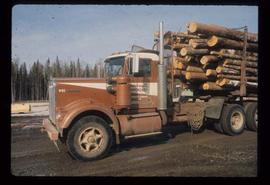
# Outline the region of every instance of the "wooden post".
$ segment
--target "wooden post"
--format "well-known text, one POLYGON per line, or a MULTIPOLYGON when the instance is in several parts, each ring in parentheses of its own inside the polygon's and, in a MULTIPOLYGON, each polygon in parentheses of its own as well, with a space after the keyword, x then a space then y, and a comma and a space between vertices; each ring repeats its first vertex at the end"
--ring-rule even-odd
POLYGON ((241 97, 246 96, 246 78, 245 80, 246 74, 246 58, 247 42, 247 26, 245 26, 244 31, 244 41, 243 56, 243 61, 241 65, 241 71, 240 86, 240 95, 241 97))

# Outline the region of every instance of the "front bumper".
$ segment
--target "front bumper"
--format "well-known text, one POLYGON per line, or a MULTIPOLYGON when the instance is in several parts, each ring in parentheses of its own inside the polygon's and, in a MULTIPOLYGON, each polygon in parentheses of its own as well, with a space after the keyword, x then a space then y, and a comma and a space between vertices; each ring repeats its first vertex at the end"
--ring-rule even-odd
POLYGON ((51 122, 49 119, 45 119, 43 120, 43 124, 42 124, 44 129, 45 129, 47 133, 49 138, 50 138, 50 140, 54 141, 58 140, 59 134, 58 130, 56 128, 51 122))

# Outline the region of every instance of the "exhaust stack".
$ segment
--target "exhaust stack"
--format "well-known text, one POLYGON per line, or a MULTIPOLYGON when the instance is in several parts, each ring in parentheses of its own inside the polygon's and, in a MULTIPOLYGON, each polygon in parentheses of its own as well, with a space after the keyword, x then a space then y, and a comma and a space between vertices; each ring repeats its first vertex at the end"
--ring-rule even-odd
POLYGON ((159 27, 159 58, 160 62, 158 65, 158 110, 166 110, 167 108, 167 88, 166 69, 166 65, 164 62, 164 43, 163 34, 164 36, 163 29, 163 23, 161 20, 159 27))

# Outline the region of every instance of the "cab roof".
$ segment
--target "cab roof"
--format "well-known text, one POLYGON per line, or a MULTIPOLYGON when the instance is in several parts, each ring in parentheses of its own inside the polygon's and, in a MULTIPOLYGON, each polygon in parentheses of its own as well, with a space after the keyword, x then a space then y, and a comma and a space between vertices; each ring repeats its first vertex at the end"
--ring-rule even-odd
POLYGON ((123 57, 130 55, 137 55, 141 58, 150 58, 154 61, 158 61, 159 60, 159 56, 158 55, 154 53, 144 52, 126 52, 120 53, 120 52, 118 53, 114 53, 111 55, 105 58, 105 60, 108 59, 118 57, 120 57, 125 56, 123 57))

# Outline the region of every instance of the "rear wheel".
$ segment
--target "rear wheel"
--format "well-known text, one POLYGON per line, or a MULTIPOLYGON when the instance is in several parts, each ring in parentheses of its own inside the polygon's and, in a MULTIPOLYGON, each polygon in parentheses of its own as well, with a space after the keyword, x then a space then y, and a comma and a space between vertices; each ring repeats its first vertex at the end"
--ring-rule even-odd
POLYGON ((71 129, 68 133, 67 140, 67 145, 69 152, 75 159, 80 160, 86 161, 98 159, 103 158, 109 151, 112 145, 112 130, 108 124, 104 120, 99 117, 95 116, 87 116, 79 120, 71 129))
POLYGON ((257 131, 258 124, 257 109, 257 103, 255 102, 250 102, 246 104, 244 108, 245 109, 246 117, 247 121, 246 119, 246 124, 247 128, 253 131, 257 131))
POLYGON ((214 123, 214 127, 216 131, 220 133, 224 133, 224 132, 220 123, 218 122, 219 123, 214 123))
POLYGON ((221 126, 225 134, 233 136, 234 135, 238 135, 242 133, 244 131, 246 119, 244 110, 243 110, 242 106, 235 104, 227 104, 229 105, 225 105, 223 109, 220 121, 221 126))

